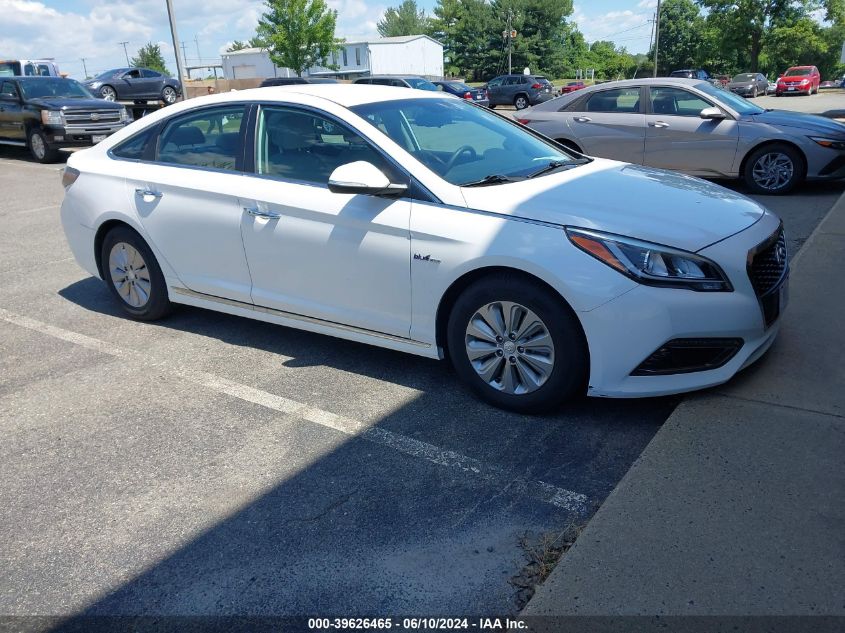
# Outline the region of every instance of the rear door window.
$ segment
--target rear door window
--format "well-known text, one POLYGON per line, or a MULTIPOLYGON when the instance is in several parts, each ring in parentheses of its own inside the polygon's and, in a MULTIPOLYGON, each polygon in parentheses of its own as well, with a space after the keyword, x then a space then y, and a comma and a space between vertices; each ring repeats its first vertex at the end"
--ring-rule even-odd
POLYGON ((228 105, 219 107, 209 108, 177 117, 167 124, 160 135, 156 156, 157 162, 196 167, 227 170, 241 170, 242 153, 245 118, 243 105, 228 105))
POLYGON ((637 87, 623 88, 602 91, 598 92, 588 97, 586 104, 586 111, 591 112, 618 113, 640 113, 640 89, 637 87))

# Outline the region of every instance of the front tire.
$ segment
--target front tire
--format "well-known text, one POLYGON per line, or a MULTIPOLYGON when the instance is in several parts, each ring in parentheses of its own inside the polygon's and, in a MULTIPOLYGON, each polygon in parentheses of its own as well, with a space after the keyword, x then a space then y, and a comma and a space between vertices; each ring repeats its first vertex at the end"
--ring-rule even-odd
POLYGON ((530 279, 518 274, 506 274, 483 279, 471 285, 460 295, 449 316, 447 338, 449 355, 456 372, 467 385, 484 400, 497 407, 522 412, 535 412, 550 409, 585 390, 588 365, 587 347, 580 325, 571 309, 553 291, 530 279))
POLYGON ((804 159, 798 150, 788 145, 777 143, 759 148, 753 151, 746 160, 743 174, 744 180, 753 193, 768 195, 779 195, 787 193, 796 187, 804 178, 804 159))
POLYGON ((37 161, 44 164, 57 162, 59 155, 58 150, 49 146, 45 136, 41 130, 36 128, 31 128, 28 134, 28 147, 33 158, 37 161))
POLYGON ((101 265, 104 279, 110 291, 127 314, 137 320, 152 321, 166 316, 172 309, 163 275, 150 248, 137 232, 125 225, 113 229, 104 237, 101 250, 101 265))
POLYGON ((112 86, 108 85, 102 85, 99 91, 100 97, 105 100, 113 102, 117 100, 117 95, 116 91, 112 86))

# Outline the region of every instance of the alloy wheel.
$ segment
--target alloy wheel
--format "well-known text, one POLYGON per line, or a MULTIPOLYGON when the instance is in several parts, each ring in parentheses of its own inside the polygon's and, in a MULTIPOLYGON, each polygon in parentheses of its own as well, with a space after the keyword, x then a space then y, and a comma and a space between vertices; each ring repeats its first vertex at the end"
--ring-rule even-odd
POLYGON ((525 109, 527 106, 527 100, 523 97, 518 97, 515 102, 515 106, 517 110, 525 109))
POLYGON ((163 99, 167 104, 171 104, 175 102, 177 97, 176 91, 172 87, 166 86, 163 90, 162 95, 163 99))
POLYGON ((116 101, 117 96, 115 91, 112 87, 108 86, 103 86, 100 91, 102 98, 107 101, 116 101))
POLYGON ((478 309, 470 319, 465 332, 465 350, 473 369, 490 387, 510 395, 520 395, 536 391, 548 380, 554 368, 555 352, 552 337, 546 324, 532 311, 519 303, 504 301, 494 301, 478 309))
POLYGON ((782 188, 788 184, 793 177, 795 166, 791 158, 782 152, 770 152, 760 156, 754 164, 752 170, 752 176, 756 184, 762 188, 771 191, 775 191, 782 188))
POLYGON ((151 290, 150 274, 146 264, 140 252, 131 245, 125 242, 118 242, 112 247, 109 257, 109 269, 112 282, 122 300, 134 308, 141 308, 149 301, 151 290))
POLYGON ((40 133, 35 132, 31 134, 30 140, 31 150, 36 158, 39 160, 43 160, 45 158, 47 150, 44 140, 40 133))

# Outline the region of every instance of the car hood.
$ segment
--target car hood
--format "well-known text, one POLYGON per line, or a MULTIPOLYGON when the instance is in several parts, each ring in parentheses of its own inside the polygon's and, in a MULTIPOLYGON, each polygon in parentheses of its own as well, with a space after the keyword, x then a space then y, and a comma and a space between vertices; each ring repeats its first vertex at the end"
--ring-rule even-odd
POLYGON ((602 159, 595 159, 590 163, 530 180, 483 187, 461 188, 469 208, 551 223, 600 230, 658 243, 690 251, 696 251, 748 228, 763 216, 767 210, 753 200, 722 187, 700 179, 667 171, 602 159))
POLYGON ((55 98, 37 98, 29 100, 29 103, 55 110, 59 109, 70 110, 111 109, 119 109, 123 107, 118 104, 100 99, 93 98, 89 99, 65 98, 53 97, 55 98))
POLYGON ((830 134, 840 137, 845 137, 845 124, 823 116, 780 110, 772 110, 761 113, 749 115, 753 121, 765 123, 776 126, 795 128, 800 128, 810 133, 830 134))

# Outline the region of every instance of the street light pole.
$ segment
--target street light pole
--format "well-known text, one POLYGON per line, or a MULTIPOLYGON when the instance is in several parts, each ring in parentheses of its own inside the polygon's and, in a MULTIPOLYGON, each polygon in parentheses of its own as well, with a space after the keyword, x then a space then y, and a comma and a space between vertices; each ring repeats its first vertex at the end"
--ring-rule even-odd
POLYGON ((130 66, 130 62, 128 56, 127 48, 126 47, 128 43, 128 41, 118 43, 122 45, 124 49, 127 67, 130 66))
MULTIPOLYGON (((179 54, 179 40, 177 32, 175 18, 172 6, 172 0, 166 0, 166 4, 168 13, 172 38, 174 52, 176 57, 177 71, 179 77, 180 85, 184 80, 185 76, 182 61, 179 54)), ((182 85, 181 98, 184 101, 186 93, 186 86, 182 85)))
POLYGON ((84 76, 87 80, 88 76, 86 62, 86 58, 81 58, 81 60, 83 64, 84 74, 84 76))
POLYGON ((654 77, 657 77, 658 71, 658 56, 659 44, 660 22, 661 0, 657 0, 657 5, 656 13, 655 34, 654 62, 654 77))

